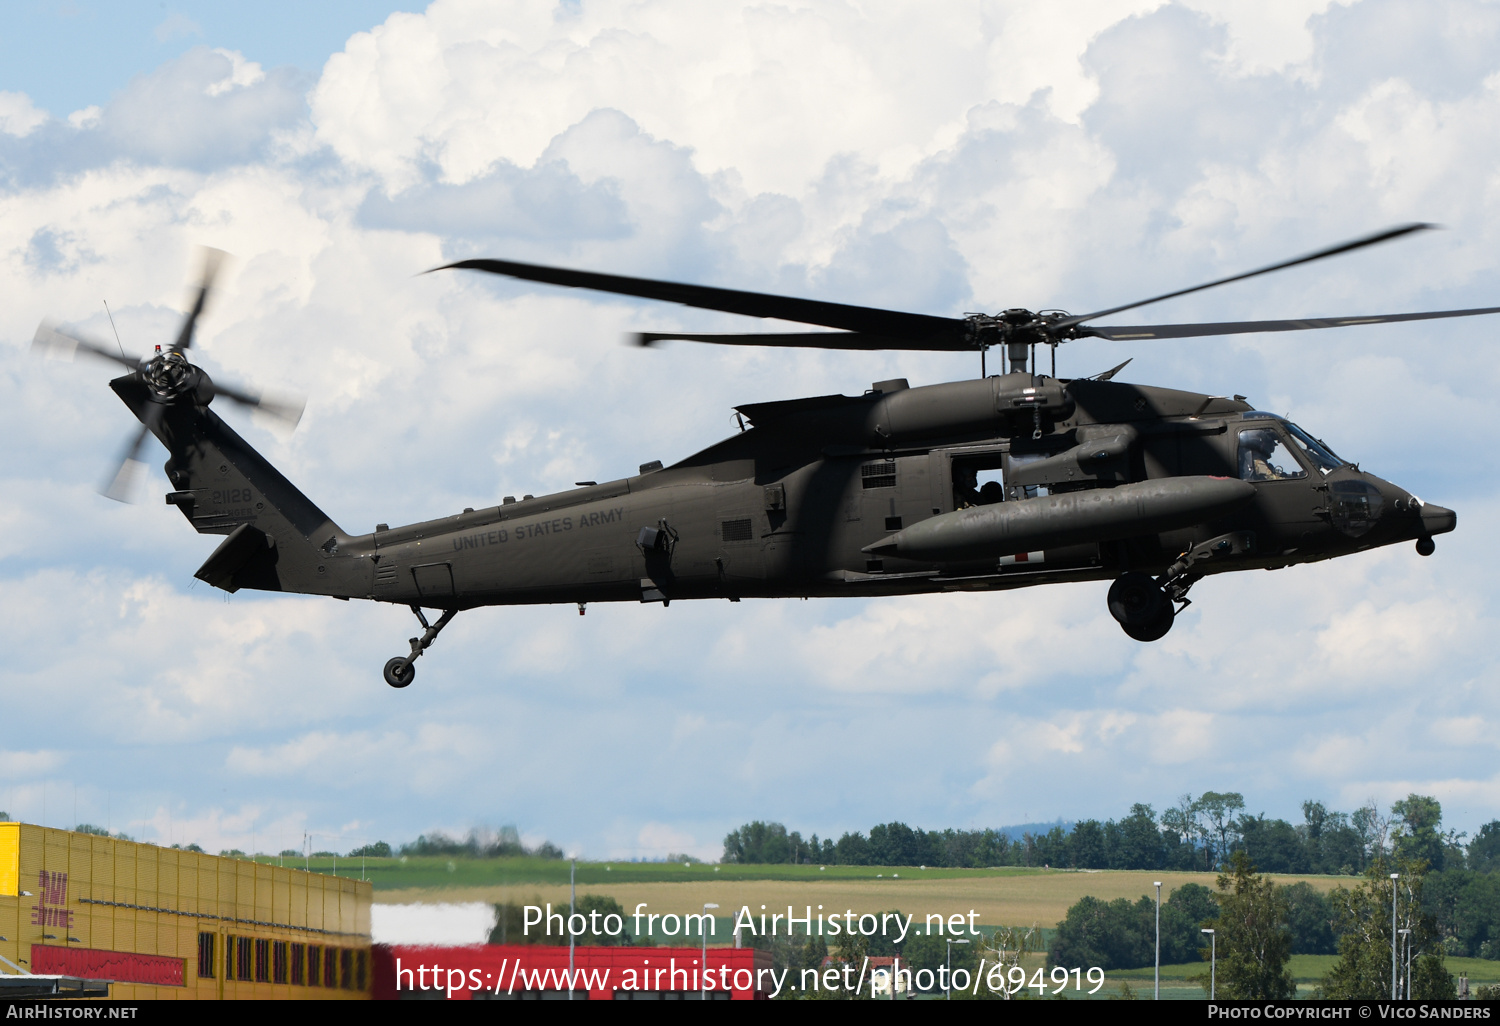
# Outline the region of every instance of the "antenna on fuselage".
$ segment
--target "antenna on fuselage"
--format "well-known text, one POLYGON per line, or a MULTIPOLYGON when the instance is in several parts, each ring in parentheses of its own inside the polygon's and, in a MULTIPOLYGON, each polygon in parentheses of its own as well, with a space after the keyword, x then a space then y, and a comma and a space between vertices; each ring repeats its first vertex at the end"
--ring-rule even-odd
POLYGON ((103 301, 112 330, 115 335, 122 358, 128 360, 129 358, 125 355, 118 331, 114 321, 106 300, 103 301))

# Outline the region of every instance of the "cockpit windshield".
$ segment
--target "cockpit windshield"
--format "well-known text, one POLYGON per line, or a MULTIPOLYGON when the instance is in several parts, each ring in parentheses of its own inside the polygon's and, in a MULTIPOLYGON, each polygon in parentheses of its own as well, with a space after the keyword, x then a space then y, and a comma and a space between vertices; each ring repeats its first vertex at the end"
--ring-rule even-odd
POLYGON ((1345 465, 1345 461, 1337 457, 1322 443, 1296 425, 1274 414, 1256 411, 1244 414, 1242 420, 1263 422, 1254 426, 1248 425, 1239 432, 1239 475, 1246 480, 1277 480, 1307 476, 1302 464, 1315 468, 1324 475, 1345 465))
POLYGON ((1346 461, 1339 458, 1328 449, 1325 445, 1291 422, 1282 421, 1295 441, 1303 451, 1307 458, 1321 473, 1326 474, 1345 465, 1346 461))

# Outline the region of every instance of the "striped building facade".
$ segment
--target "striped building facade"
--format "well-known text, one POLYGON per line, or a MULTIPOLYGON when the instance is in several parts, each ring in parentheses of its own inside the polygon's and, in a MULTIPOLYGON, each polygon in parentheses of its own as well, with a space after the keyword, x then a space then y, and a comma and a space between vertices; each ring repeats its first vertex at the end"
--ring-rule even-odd
POLYGON ((114 980, 109 996, 122 999, 369 999, 373 984, 370 927, 371 887, 370 883, 278 866, 12 822, 0 823, 0 973, 28 972, 114 980))

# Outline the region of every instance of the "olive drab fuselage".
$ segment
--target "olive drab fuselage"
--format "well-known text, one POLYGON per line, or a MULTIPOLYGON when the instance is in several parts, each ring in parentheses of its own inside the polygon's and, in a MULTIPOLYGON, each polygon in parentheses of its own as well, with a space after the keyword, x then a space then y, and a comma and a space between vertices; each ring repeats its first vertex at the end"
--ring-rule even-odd
MULTIPOLYGON (((1110 381, 1057 379, 1016 373, 915 388, 900 380, 879 383, 862 397, 832 396, 740 407, 752 426, 672 466, 647 465, 636 476, 490 506, 420 523, 350 535, 334 524, 204 405, 173 405, 155 430, 173 456, 165 468, 176 489, 168 497, 201 532, 228 535, 197 576, 219 587, 311 593, 447 610, 510 604, 907 594, 959 590, 1000 590, 1061 581, 1114 579, 1131 572, 1198 580, 1203 574, 1305 563, 1405 540, 1425 541, 1454 527, 1454 515, 1342 461, 1295 426, 1234 399, 1110 381)), ((113 384, 137 415, 144 395, 126 376, 113 384)))

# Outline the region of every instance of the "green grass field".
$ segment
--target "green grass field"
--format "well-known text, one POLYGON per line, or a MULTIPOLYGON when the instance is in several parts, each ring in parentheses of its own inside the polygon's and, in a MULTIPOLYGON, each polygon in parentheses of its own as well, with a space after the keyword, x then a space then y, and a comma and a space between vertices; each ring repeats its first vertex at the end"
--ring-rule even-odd
MULTIPOLYGON (((825 912, 902 910, 922 925, 927 916, 978 913, 977 926, 1055 926, 1082 895, 1133 901, 1153 893, 1153 881, 1162 881, 1164 899, 1185 882, 1214 887, 1214 873, 1049 870, 1028 868, 950 869, 907 867, 589 862, 577 865, 578 894, 607 894, 631 912, 644 902, 649 913, 701 913, 705 903, 718 904, 720 918, 748 906, 753 914, 821 906, 825 912)), ((402 859, 337 859, 337 875, 371 880, 378 904, 483 902, 552 903, 555 907, 568 902, 568 862, 530 858, 484 859, 423 857, 402 859)), ((1353 880, 1333 877, 1277 877, 1282 883, 1304 878, 1322 891, 1353 880)), ((308 867, 318 872, 334 872, 334 859, 313 859, 308 867)))
MULTIPOLYGON (((332 859, 325 857, 308 860, 287 858, 287 866, 371 881, 376 891, 568 884, 570 865, 567 861, 524 857, 487 859, 433 857, 332 859)), ((962 869, 862 866, 759 865, 641 862, 580 862, 577 867, 578 885, 633 883, 686 883, 713 880, 742 881, 788 881, 865 880, 920 876, 925 880, 1032 875, 1045 871, 1025 868, 962 869)), ((280 865, 279 858, 258 855, 256 861, 280 865)))

